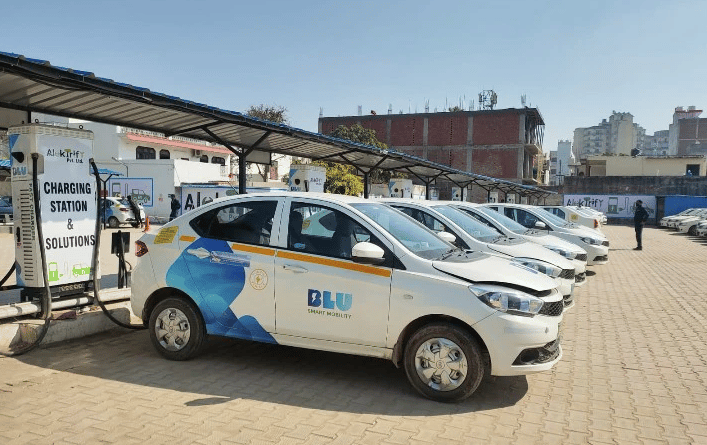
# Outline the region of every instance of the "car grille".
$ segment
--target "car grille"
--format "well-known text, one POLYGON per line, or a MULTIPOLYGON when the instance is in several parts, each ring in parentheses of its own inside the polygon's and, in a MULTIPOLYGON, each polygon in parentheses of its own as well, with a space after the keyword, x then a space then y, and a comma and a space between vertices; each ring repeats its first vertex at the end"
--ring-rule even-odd
POLYGON ((559 316, 562 314, 564 306, 564 301, 558 301, 556 302, 545 302, 540 310, 538 314, 540 315, 553 316, 559 316))
POLYGON ((564 279, 571 279, 575 277, 575 270, 573 269, 563 269, 560 274, 559 277, 559 278, 564 279))
POLYGON ((609 244, 609 241, 607 240, 608 241, 603 241, 602 244, 603 246, 607 246, 608 248, 609 244))
POLYGON ((575 283, 580 283, 585 281, 586 279, 586 273, 581 273, 576 275, 575 276, 575 283))
POLYGON ((567 295, 563 296, 563 304, 565 308, 566 308, 572 305, 574 299, 574 295, 572 294, 567 295))
POLYGON ((597 261, 608 261, 608 255, 599 255, 601 256, 596 256, 594 259, 595 263, 597 261))
POLYGON ((576 259, 582 261, 586 261, 587 259, 587 254, 578 254, 576 257, 576 259))

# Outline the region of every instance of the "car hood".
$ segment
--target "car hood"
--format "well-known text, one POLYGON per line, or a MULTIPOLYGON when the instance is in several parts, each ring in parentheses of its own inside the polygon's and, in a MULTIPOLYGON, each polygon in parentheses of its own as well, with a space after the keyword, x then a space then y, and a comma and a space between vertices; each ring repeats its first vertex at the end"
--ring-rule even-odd
POLYGON ((573 269, 574 267, 570 261, 556 253, 534 243, 527 242, 509 245, 498 243, 488 244, 489 248, 496 252, 502 253, 514 257, 519 257, 540 260, 554 265, 563 269, 573 269))
POLYGON ((589 228, 583 227, 575 227, 573 228, 567 227, 562 230, 566 232, 581 237, 590 237, 599 239, 603 241, 608 239, 603 233, 589 228))
POLYGON ((557 284, 549 277, 534 270, 508 260, 492 256, 486 256, 482 258, 467 262, 433 261, 433 267, 442 272, 476 283, 484 283, 505 284, 517 287, 525 287, 540 292, 556 288, 557 284))
POLYGON ((544 246, 553 246, 562 248, 571 252, 577 252, 587 254, 586 250, 575 244, 553 235, 545 234, 541 235, 534 235, 533 238, 534 242, 537 242, 544 246))

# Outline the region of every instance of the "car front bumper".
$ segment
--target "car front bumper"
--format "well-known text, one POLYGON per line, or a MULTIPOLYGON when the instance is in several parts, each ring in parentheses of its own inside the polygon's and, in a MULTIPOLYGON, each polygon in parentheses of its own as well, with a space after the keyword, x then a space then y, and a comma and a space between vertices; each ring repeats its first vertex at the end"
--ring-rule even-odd
POLYGON ((477 323, 473 326, 485 342, 489 352, 491 363, 491 374, 497 376, 507 376, 522 375, 544 371, 551 369, 562 357, 560 329, 563 316, 552 317, 546 316, 524 317, 498 312, 477 323), (538 359, 532 360, 533 356, 538 359))

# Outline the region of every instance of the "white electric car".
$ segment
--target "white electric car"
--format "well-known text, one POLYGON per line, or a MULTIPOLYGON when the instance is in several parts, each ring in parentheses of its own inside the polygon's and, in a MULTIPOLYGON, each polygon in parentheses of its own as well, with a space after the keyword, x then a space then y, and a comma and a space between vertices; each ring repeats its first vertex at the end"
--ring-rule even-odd
POLYGON ((553 235, 575 244, 588 252, 587 265, 595 265, 606 264, 608 260, 609 242, 605 235, 595 230, 568 222, 538 207, 522 204, 494 203, 484 205, 495 210, 502 212, 508 217, 528 228, 541 228, 553 235))
POLYGON ((575 244, 549 234, 546 230, 524 227, 501 213, 478 204, 466 202, 454 202, 449 205, 465 212, 484 224, 495 229, 509 237, 522 239, 542 246, 558 254, 571 261, 575 269, 575 286, 582 286, 586 281, 587 252, 575 244))
POLYGON ((600 230, 601 226, 601 222, 599 217, 578 208, 569 206, 541 206, 542 208, 551 213, 566 221, 574 223, 594 229, 600 230))
POLYGON ((567 259, 543 247, 516 237, 509 237, 497 230, 484 224, 462 211, 449 204, 457 203, 450 201, 429 201, 406 199, 387 198, 379 200, 403 212, 438 234, 447 233, 455 236, 452 241, 455 245, 464 249, 503 256, 547 275, 556 281, 564 299, 565 307, 571 306, 573 302, 573 294, 575 282, 575 272, 574 265, 567 259))
POLYGON ((197 355, 207 334, 389 359, 403 367, 412 386, 424 396, 441 401, 461 400, 473 393, 486 373, 499 376, 519 375, 551 369, 561 356, 560 335, 563 312, 562 296, 553 280, 531 268, 501 258, 457 249, 412 219, 387 205, 354 197, 307 193, 266 193, 220 198, 164 225, 156 234, 145 234, 136 244, 138 260, 132 275, 131 307, 147 326, 155 348, 168 359, 184 360, 197 355))

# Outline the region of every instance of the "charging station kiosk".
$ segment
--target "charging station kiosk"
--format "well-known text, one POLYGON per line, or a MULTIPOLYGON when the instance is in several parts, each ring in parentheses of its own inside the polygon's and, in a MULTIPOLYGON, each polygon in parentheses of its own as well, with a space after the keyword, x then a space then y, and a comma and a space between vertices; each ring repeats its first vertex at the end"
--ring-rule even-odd
POLYGON ((15 225, 14 233, 17 285, 22 288, 21 294, 22 300, 30 300, 41 295, 45 290, 39 246, 40 241, 45 249, 48 281, 53 297, 85 292, 92 287, 93 274, 100 272, 92 270, 95 241, 95 232, 97 191, 96 180, 89 172, 89 160, 93 155, 93 133, 89 131, 37 124, 9 127, 8 135, 11 158, 12 190, 15 225), (44 239, 38 240, 34 204, 32 153, 38 154, 37 169, 37 186, 39 193, 41 227, 44 239))

